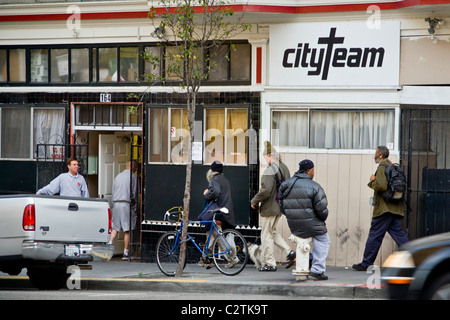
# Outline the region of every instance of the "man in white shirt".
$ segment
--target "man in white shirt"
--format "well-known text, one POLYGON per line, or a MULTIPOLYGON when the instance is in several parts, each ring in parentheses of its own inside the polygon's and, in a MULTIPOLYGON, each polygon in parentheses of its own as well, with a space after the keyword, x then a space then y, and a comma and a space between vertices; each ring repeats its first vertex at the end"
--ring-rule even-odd
POLYGON ((61 196, 80 197, 84 197, 89 198, 89 193, 88 188, 85 180, 82 175, 78 174, 79 164, 77 158, 69 158, 66 163, 67 163, 68 171, 67 173, 63 173, 54 179, 46 186, 38 190, 36 194, 41 195, 53 195, 58 194, 61 196))
POLYGON ((133 160, 134 161, 128 161, 126 170, 123 171, 115 177, 112 188, 113 213, 112 220, 112 231, 110 240, 110 244, 112 244, 119 231, 124 231, 124 249, 123 260, 129 260, 129 252, 130 230, 135 228, 136 220, 137 185, 137 177, 134 172, 137 167, 137 162, 133 160), (132 213, 131 220, 130 219, 130 208, 132 213), (132 181, 130 184, 130 177, 132 181))

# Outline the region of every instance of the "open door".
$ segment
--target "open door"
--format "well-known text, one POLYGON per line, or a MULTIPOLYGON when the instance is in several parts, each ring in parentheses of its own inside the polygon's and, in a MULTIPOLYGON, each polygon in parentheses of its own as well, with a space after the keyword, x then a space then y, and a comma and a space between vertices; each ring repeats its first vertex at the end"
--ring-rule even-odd
MULTIPOLYGON (((111 208, 113 207, 112 198, 112 187, 114 179, 119 173, 126 169, 126 164, 130 159, 130 142, 127 136, 118 136, 111 134, 100 134, 99 137, 98 177, 98 193, 101 198, 108 199, 111 208)), ((116 241, 114 254, 122 254, 124 245, 123 241, 124 233, 120 232, 116 241)))

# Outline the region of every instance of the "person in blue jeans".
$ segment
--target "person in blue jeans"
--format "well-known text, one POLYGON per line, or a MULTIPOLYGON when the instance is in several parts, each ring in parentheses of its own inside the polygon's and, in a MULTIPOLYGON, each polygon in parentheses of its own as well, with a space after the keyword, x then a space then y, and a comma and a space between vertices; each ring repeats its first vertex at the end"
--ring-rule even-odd
POLYGON ((387 190, 386 165, 388 166, 393 163, 388 159, 389 155, 389 151, 387 147, 383 146, 379 146, 376 150, 374 159, 378 166, 376 173, 370 177, 369 187, 375 191, 372 199, 373 213, 371 225, 366 243, 362 262, 351 266, 355 271, 366 271, 369 266, 373 265, 376 258, 386 232, 388 232, 399 247, 410 240, 402 228, 402 220, 404 216, 403 204, 401 200, 390 201, 386 201, 382 195, 383 192, 387 190))
POLYGON ((302 239, 312 238, 314 247, 312 253, 312 264, 309 275, 318 280, 327 280, 329 277, 324 274, 326 270, 326 261, 330 245, 330 241, 325 222, 328 216, 327 202, 327 198, 323 189, 317 182, 313 181, 315 171, 313 161, 306 159, 299 162, 299 170, 290 178, 281 184, 279 192, 279 198, 282 199, 282 206, 290 229, 293 235, 302 239))

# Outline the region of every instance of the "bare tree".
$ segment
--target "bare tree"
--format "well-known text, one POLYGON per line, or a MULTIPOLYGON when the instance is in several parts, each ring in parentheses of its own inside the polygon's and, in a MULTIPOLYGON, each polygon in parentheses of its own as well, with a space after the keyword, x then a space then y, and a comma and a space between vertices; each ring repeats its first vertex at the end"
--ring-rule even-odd
POLYGON ((181 276, 184 268, 186 256, 186 243, 190 204, 192 157, 192 146, 194 139, 194 124, 197 96, 203 81, 207 79, 210 72, 214 70, 215 64, 211 58, 216 48, 225 41, 238 34, 250 29, 250 25, 240 23, 243 16, 235 17, 231 7, 235 0, 156 0, 148 13, 155 27, 153 35, 161 39, 160 44, 162 55, 158 57, 147 51, 144 58, 153 65, 155 70, 160 66, 160 71, 163 61, 165 72, 147 75, 149 81, 158 81, 163 84, 168 84, 169 80, 175 80, 178 85, 178 89, 184 94, 187 105, 187 117, 189 128, 189 138, 187 154, 186 179, 183 202, 184 214, 183 219, 182 242, 180 253, 180 259, 175 276, 181 276))

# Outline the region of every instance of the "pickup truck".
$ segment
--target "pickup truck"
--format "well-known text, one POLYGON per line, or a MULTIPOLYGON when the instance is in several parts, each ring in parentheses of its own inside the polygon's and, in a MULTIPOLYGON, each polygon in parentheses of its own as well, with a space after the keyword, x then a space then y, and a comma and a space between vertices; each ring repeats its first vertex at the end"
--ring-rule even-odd
POLYGON ((87 262, 94 261, 107 261, 111 259, 113 252, 113 246, 107 244, 110 238, 111 226, 111 211, 107 200, 88 198, 36 195, 21 194, 23 195, 0 195, 0 271, 13 275, 19 274, 23 268, 27 268, 27 274, 32 284, 39 289, 59 289, 65 286, 70 275, 67 270, 70 265, 77 265, 81 268, 88 269, 92 268, 87 262))

